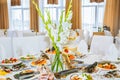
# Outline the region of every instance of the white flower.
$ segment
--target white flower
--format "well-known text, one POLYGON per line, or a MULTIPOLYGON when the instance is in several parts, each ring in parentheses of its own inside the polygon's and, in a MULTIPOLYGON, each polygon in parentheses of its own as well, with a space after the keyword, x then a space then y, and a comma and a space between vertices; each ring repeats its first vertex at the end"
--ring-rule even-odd
POLYGON ((60 39, 59 43, 62 44, 66 44, 68 40, 67 38, 68 36, 67 37, 66 32, 62 32, 60 35, 60 39))
POLYGON ((60 51, 62 51, 63 48, 61 44, 59 42, 57 43, 56 44, 60 51))
POLYGON ((64 31, 65 29, 65 31, 70 29, 72 24, 67 22, 63 22, 62 25, 64 31))

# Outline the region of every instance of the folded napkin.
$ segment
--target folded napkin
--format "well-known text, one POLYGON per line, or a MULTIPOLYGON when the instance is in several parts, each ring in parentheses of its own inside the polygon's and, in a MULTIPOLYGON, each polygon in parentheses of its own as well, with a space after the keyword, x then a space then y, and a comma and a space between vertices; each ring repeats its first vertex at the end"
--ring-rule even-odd
POLYGON ((105 60, 112 61, 117 61, 118 55, 118 51, 116 47, 115 48, 115 44, 111 44, 111 45, 107 51, 106 49, 105 56, 103 59, 105 60))

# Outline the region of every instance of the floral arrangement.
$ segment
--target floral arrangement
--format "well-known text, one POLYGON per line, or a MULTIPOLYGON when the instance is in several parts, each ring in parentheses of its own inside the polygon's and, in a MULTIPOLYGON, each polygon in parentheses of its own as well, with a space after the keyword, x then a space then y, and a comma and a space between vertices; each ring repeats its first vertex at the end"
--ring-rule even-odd
POLYGON ((48 10, 46 10, 47 18, 46 20, 45 18, 38 6, 34 1, 35 0, 32 0, 33 4, 34 4, 37 11, 42 20, 42 22, 43 22, 48 35, 51 40, 52 44, 52 45, 54 48, 56 52, 54 60, 51 67, 52 71, 55 69, 56 72, 58 72, 58 69, 63 69, 63 66, 62 61, 60 57, 60 53, 62 50, 62 45, 66 43, 67 43, 70 32, 71 27, 72 23, 71 24, 72 14, 72 9, 71 11, 72 4, 72 0, 70 2, 67 10, 65 13, 65 10, 61 12, 60 19, 58 23, 59 24, 54 24, 56 23, 52 22, 51 18, 50 13, 48 10))

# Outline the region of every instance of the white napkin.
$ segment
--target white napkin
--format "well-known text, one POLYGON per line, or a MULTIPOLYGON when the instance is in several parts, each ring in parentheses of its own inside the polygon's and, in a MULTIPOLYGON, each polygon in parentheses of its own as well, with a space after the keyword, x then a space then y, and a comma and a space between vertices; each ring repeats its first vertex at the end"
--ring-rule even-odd
POLYGON ((106 52, 105 55, 104 60, 115 61, 117 61, 118 55, 118 51, 116 47, 115 48, 115 44, 112 44, 106 52))
POLYGON ((88 52, 88 46, 86 42, 87 41, 81 40, 79 44, 78 45, 77 51, 83 54, 87 54, 88 52))

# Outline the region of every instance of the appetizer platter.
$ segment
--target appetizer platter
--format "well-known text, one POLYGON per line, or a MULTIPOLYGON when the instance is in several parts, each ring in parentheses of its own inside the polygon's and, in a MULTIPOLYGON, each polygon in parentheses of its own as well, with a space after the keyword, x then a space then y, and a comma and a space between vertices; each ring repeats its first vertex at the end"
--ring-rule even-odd
POLYGON ((13 80, 10 78, 0 77, 0 80, 13 80))
POLYGON ((39 59, 31 62, 31 66, 39 66, 44 65, 48 62, 47 61, 46 59, 39 59))
POLYGON ((66 77, 66 80, 93 80, 92 76, 90 74, 82 73, 84 74, 78 73, 74 73, 69 75, 66 77))
POLYGON ((113 70, 117 68, 118 67, 114 64, 109 62, 100 62, 102 63, 98 63, 97 67, 103 70, 113 70))
POLYGON ((0 66, 9 66, 19 64, 21 63, 21 61, 15 58, 8 58, 10 59, 5 59, 0 62, 0 66))
POLYGON ((35 73, 35 71, 30 69, 26 70, 24 70, 20 72, 19 73, 14 75, 14 78, 17 79, 23 80, 24 79, 29 79, 33 77, 37 74, 38 74, 40 73, 35 73))
POLYGON ((103 75, 105 78, 120 78, 120 71, 118 70, 112 70, 114 71, 110 71, 103 75))
POLYGON ((20 57, 20 60, 25 61, 30 61, 35 59, 37 58, 33 55, 28 55, 20 57))
POLYGON ((13 71, 10 67, 6 66, 1 66, 1 69, 6 72, 9 73, 13 71))
POLYGON ((22 63, 15 65, 12 66, 12 70, 14 71, 26 69, 27 67, 27 65, 22 63))
POLYGON ((1 66, 1 69, 8 73, 12 72, 13 71, 17 71, 25 69, 27 69, 27 66, 25 64, 21 63, 16 65, 10 66, 1 66))

